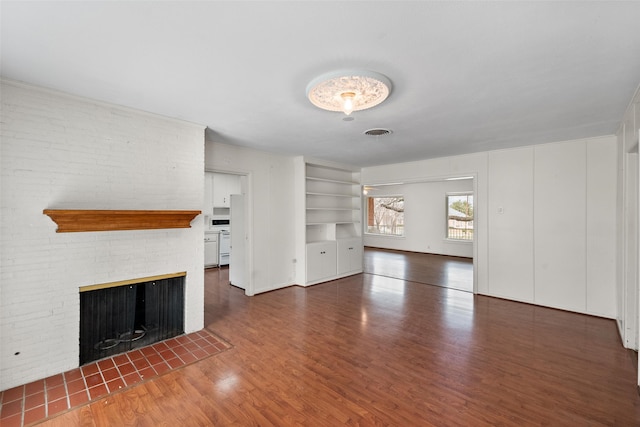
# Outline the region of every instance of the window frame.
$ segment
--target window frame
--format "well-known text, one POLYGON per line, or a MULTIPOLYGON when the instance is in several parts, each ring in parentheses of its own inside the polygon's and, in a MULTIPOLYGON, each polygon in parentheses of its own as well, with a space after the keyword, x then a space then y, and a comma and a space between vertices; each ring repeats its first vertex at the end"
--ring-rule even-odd
POLYGON ((445 240, 450 242, 459 243, 473 243, 475 239, 475 196, 474 191, 463 191, 459 192, 447 192, 445 195, 445 240), (471 206, 473 210, 473 218, 472 222, 473 224, 472 228, 466 230, 471 230, 471 239, 459 238, 454 237, 450 237, 449 232, 450 229, 449 224, 449 197, 458 197, 460 196, 471 196, 472 200, 471 202, 471 206))
POLYGON ((386 195, 368 195, 364 196, 364 203, 365 207, 364 212, 364 228, 363 233, 372 236, 382 237, 399 238, 405 238, 405 211, 402 212, 402 234, 381 233, 369 231, 369 199, 403 198, 403 209, 404 207, 404 203, 406 200, 404 194, 390 194, 386 195))

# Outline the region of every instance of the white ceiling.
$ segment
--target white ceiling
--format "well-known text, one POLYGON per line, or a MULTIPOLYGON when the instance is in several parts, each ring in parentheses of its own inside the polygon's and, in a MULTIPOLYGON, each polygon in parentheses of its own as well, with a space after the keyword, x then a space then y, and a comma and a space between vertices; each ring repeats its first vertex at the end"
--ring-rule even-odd
POLYGON ((615 133, 640 80, 640 2, 498 2, 300 1, 296 2, 78 1, 1 1, 1 76, 206 125, 208 139, 280 153, 301 154, 362 166, 400 162, 615 133), (354 121, 343 121, 344 114, 316 109, 305 97, 306 84, 322 73, 345 68, 365 68, 387 75, 394 85, 389 99, 373 109, 353 113, 354 121), (376 126, 391 129, 393 134, 382 137, 367 137, 361 133, 376 126))

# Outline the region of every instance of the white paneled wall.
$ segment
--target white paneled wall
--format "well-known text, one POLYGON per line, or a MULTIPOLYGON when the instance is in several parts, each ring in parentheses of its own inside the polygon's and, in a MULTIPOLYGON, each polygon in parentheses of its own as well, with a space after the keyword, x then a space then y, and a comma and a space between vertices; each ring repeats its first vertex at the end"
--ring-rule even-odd
POLYGON ((199 126, 7 81, 2 82, 0 263, 0 390, 78 367, 79 360, 79 287, 94 284, 186 271, 185 330, 189 332, 203 327, 203 221, 199 216, 188 229, 69 233, 56 233, 56 224, 41 212, 46 208, 109 209, 202 209, 204 189, 204 129, 199 126))
POLYGON ((489 153, 488 168, 488 186, 490 190, 490 197, 488 201, 489 223, 488 248, 490 281, 489 282, 489 291, 491 295, 527 302, 534 302, 534 243, 533 221, 534 217, 533 202, 533 147, 523 149, 498 151, 489 153))
MULTIPOLYGON (((638 279, 640 262, 638 250, 640 217, 638 203, 639 197, 638 193, 640 186, 639 178, 638 151, 640 124, 640 86, 626 111, 619 129, 616 134, 618 150, 617 163, 617 198, 616 202, 618 218, 617 231, 617 298, 616 303, 618 327, 624 345, 628 348, 637 349, 640 341, 640 317, 637 313, 640 309, 640 296, 638 279)), ((640 372, 638 381, 640 385, 640 372)))
POLYGON ((614 318, 616 311, 616 290, 614 285, 616 276, 616 239, 611 237, 616 235, 616 194, 613 190, 616 186, 616 157, 615 140, 607 138, 607 140, 595 139, 587 142, 587 179, 586 186, 587 190, 586 210, 587 214, 586 223, 587 236, 586 297, 586 311, 591 314, 614 318))
POLYGON ((542 305, 563 308, 576 311, 585 311, 586 304, 586 145, 582 140, 534 147, 534 214, 535 282, 534 301, 542 305))
MULTIPOLYGON (((478 293, 611 318, 615 318, 616 272, 615 252, 616 232, 616 138, 612 136, 547 144, 454 157, 367 168, 362 171, 363 182, 374 183, 427 180, 458 174, 476 174, 476 234, 474 262, 478 293)), ((410 249, 399 244, 398 249, 410 249)))

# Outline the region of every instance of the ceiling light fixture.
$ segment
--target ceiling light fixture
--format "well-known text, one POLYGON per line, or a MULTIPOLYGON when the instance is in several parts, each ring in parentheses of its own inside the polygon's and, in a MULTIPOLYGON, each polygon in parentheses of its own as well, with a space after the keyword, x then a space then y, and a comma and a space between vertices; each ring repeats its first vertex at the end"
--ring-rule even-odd
POLYGON ((306 93, 311 103, 320 108, 331 111, 341 111, 348 115, 355 111, 371 108, 381 103, 389 96, 391 89, 391 81, 385 76, 375 72, 364 70, 343 70, 322 75, 311 81, 307 86, 306 93))

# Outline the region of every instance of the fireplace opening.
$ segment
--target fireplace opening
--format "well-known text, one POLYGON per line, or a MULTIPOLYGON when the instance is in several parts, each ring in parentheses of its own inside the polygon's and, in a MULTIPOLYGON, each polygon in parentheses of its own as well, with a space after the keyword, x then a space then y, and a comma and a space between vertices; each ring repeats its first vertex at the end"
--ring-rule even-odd
POLYGON ((184 274, 177 276, 161 277, 136 283, 129 281, 83 288, 80 293, 80 365, 167 339, 184 333, 184 274))

